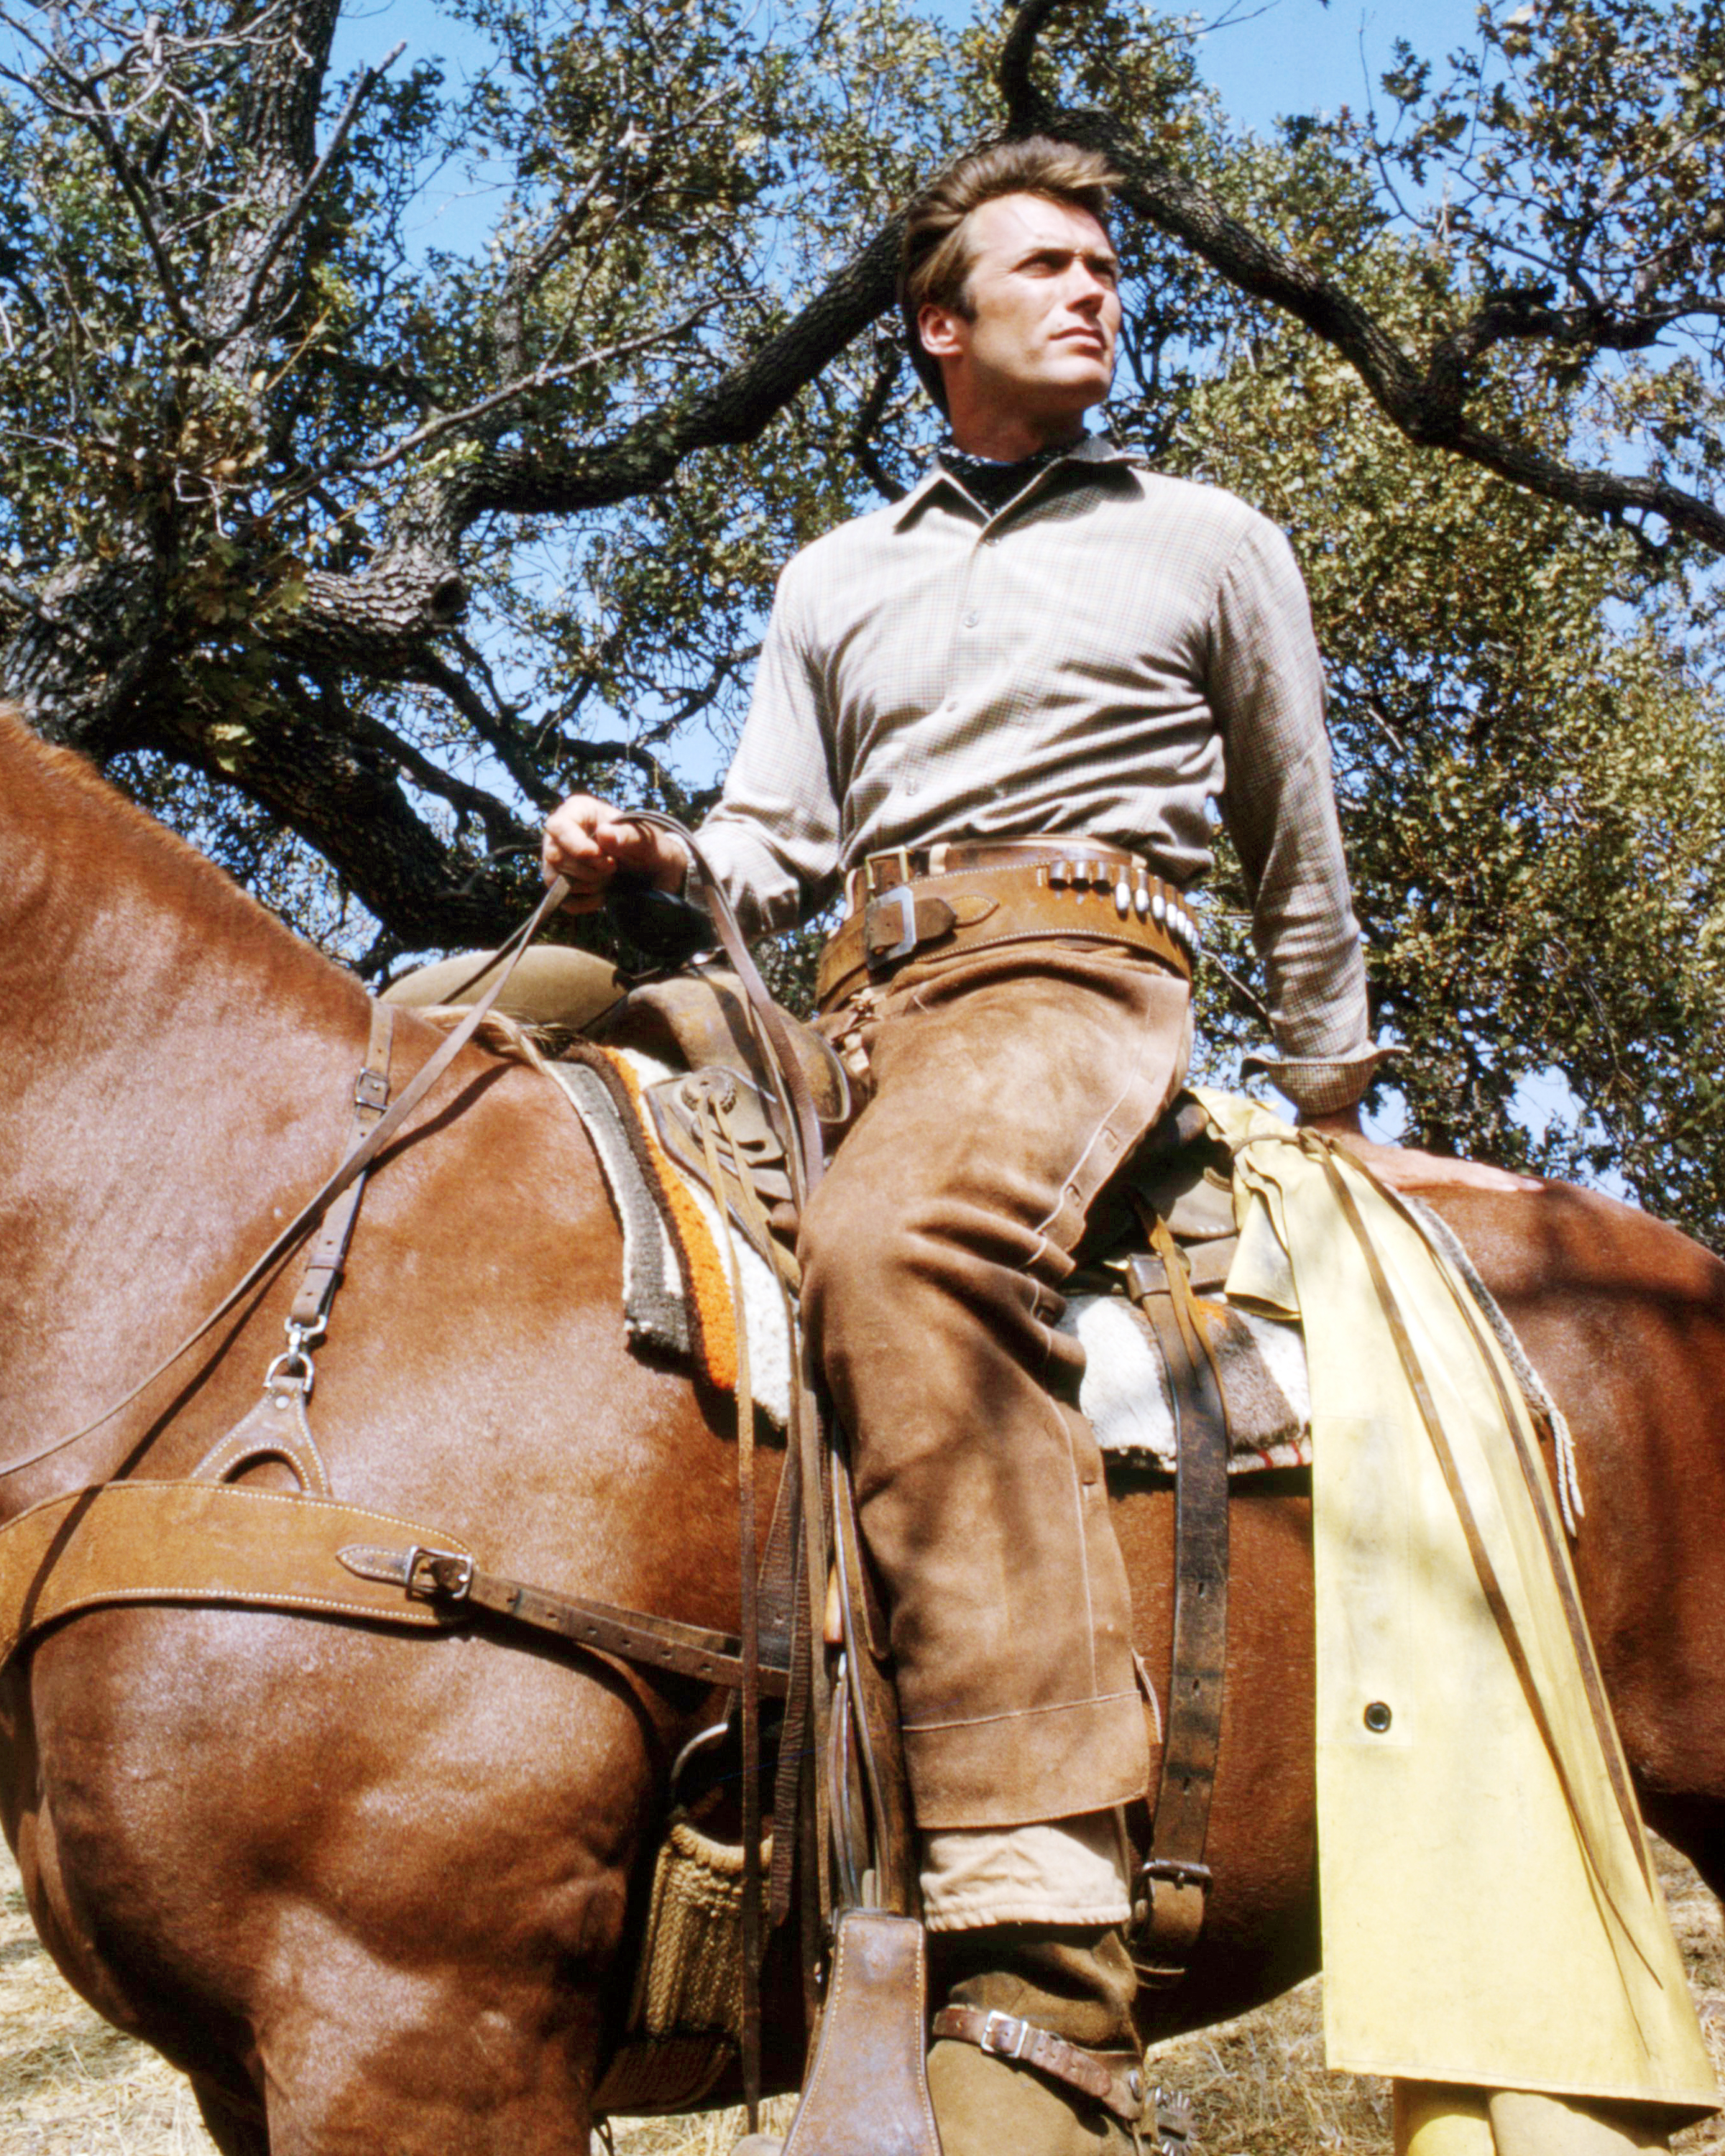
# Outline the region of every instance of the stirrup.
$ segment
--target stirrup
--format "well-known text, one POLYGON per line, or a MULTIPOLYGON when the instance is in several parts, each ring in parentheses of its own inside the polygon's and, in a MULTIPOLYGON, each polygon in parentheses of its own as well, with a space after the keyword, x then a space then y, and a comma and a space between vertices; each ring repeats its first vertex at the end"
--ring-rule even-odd
POLYGON ((783 2149, 783 2156, 942 2156, 925 2071, 926 1950, 923 1928, 916 1918, 854 1908, 839 1920, 831 1979, 811 2071, 783 2149))

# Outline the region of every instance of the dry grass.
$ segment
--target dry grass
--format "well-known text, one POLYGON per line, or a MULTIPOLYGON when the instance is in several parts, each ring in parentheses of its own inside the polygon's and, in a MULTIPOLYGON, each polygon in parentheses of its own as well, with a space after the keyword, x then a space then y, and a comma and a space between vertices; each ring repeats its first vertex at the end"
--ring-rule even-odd
MULTIPOLYGON (((111 2030, 67 1989, 34 1939, 13 1867, 0 1866, 0 2156, 214 2156, 184 2081, 151 2052, 111 2030)), ((1194 2097, 1205 2156, 1387 2156, 1390 2145, 1386 2083, 1327 2074, 1322 2068, 1320 1989, 1316 1979, 1267 2010, 1163 2047, 1151 2057, 1152 2076, 1194 2097)), ((1716 2061, 1725 2069, 1725 1928, 1717 1904, 1681 1859, 1661 1851, 1661 1867, 1674 1923, 1716 2061)), ((618 2121, 615 2138, 623 2156, 726 2156, 742 2128, 740 2112, 667 2121, 618 2121)), ((1725 2156, 1725 2120, 1694 2128, 1676 2143, 1684 2156, 1725 2156)), ((788 2099, 768 2107, 768 2124, 782 2132, 790 2111, 788 2099)))
POLYGON ((203 2132, 187 2083, 156 2055, 110 2029, 67 1987, 35 1938, 15 1867, 0 1848, 0 2149, 7 2156, 209 2156, 213 2147, 203 2132))

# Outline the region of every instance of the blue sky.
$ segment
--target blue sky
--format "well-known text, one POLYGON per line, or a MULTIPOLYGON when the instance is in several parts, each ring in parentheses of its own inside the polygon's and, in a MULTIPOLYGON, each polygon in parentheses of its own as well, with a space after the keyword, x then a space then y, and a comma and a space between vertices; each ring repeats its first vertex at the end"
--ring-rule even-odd
POLYGON ((1391 60, 1395 40, 1403 37, 1424 57, 1437 61, 1473 38, 1477 10, 1471 0, 1272 0, 1260 9, 1245 0, 1234 21, 1212 17, 1219 23, 1199 44, 1199 66, 1235 121, 1261 132, 1287 115, 1333 112, 1344 104, 1360 110, 1391 60))
MULTIPOLYGON (((1404 37, 1421 55, 1439 61, 1475 34, 1476 0, 1222 0, 1201 15, 1199 66, 1236 123, 1261 132, 1290 115, 1332 113, 1345 104, 1359 110, 1391 59, 1395 39, 1404 37)), ((484 69, 488 42, 429 0, 357 0, 344 13, 336 43, 336 72, 381 59, 398 40, 407 44, 399 67, 435 55, 449 63, 452 85, 484 69)), ((459 249, 481 243, 496 203, 483 181, 450 170, 432 185, 414 222, 424 242, 459 249)), ((957 18, 969 12, 965 0, 932 0, 933 12, 957 18)))

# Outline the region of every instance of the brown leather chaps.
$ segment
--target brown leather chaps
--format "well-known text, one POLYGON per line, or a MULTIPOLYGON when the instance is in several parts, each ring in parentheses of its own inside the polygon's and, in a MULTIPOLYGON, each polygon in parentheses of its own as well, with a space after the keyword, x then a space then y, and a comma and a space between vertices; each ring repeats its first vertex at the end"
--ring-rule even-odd
POLYGON ((1015 1825, 1093 1812, 1142 1794, 1148 1765, 1146 1727, 1131 1656, 1129 1585, 1111 1524, 1099 1448, 1076 1404, 1083 1351, 1055 1327, 1088 1202, 1178 1087, 1190 1046, 1187 984, 1149 957, 1054 939, 909 963, 857 1007, 841 1004, 824 1022, 832 1035, 857 1034, 869 1060, 868 1103, 812 1199, 801 1229, 807 1323, 851 1445, 861 1525, 886 1593, 912 1794, 922 1829, 1015 1825))

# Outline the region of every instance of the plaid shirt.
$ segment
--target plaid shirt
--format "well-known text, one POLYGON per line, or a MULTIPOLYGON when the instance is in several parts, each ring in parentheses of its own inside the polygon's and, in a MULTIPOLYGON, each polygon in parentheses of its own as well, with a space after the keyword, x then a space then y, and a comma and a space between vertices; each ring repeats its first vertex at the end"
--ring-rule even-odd
POLYGON ((1209 823, 1219 803, 1255 894, 1254 926, 1281 1061, 1264 1065, 1298 1106, 1317 1113, 1356 1100, 1374 1069, 1360 952, 1331 782, 1322 676, 1303 584, 1286 537, 1230 494, 1151 473, 1142 456, 1092 438, 1041 472, 992 518, 937 465, 905 501, 845 524, 796 555, 780 579, 745 728, 719 805, 698 834, 716 875, 752 929, 779 930, 830 901, 844 872, 870 853, 963 837, 1090 836, 1138 850, 1169 880, 1189 887, 1213 867, 1209 823))

